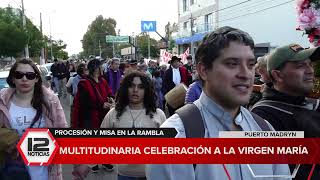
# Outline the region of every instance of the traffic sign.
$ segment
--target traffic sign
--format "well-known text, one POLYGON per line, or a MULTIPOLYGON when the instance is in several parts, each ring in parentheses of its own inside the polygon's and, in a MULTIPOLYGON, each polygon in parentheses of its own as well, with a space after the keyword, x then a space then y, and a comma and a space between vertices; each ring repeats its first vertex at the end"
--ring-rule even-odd
POLYGON ((115 42, 124 42, 128 43, 129 41, 129 36, 117 36, 107 35, 106 38, 106 42, 108 43, 112 42, 110 43, 115 42))
POLYGON ((45 165, 49 165, 54 156, 54 155, 58 149, 58 146, 55 140, 52 135, 48 129, 27 129, 23 136, 17 145, 17 148, 21 155, 26 165, 35 165, 40 166, 45 165))
POLYGON ((141 21, 141 31, 144 32, 155 32, 156 30, 156 21, 141 21))

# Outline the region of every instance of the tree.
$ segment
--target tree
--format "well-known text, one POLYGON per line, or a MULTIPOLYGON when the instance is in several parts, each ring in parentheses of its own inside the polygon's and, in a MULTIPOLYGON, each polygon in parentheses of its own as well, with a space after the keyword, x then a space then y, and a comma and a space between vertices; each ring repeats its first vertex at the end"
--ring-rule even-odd
POLYGON ((65 50, 67 46, 62 40, 52 40, 52 55, 51 52, 51 43, 50 39, 46 36, 45 37, 45 42, 47 42, 48 58, 51 58, 53 56, 55 58, 64 59, 68 59, 68 54, 65 50))
POLYGON ((106 35, 116 35, 115 26, 116 28, 116 22, 114 19, 110 18, 106 19, 101 15, 100 15, 96 17, 96 18, 88 27, 87 31, 84 35, 82 41, 82 45, 84 50, 83 53, 85 56, 94 55, 99 55, 100 47, 98 46, 101 46, 102 55, 101 55, 103 58, 108 57, 112 57, 112 44, 110 43, 106 44, 106 35))
MULTIPOLYGON (((142 55, 144 57, 148 57, 148 37, 147 33, 143 33, 138 36, 137 37, 138 54, 142 55)), ((159 50, 157 40, 150 38, 150 56, 154 58, 159 57, 159 50)))
POLYGON ((13 24, 9 24, 2 22, 0 22, 0 55, 12 57, 12 56, 16 56, 20 53, 21 53, 27 41, 27 35, 17 27, 13 24))
MULTIPOLYGON (((22 22, 22 13, 20 9, 16 9, 9 7, 5 8, 0 8, 0 55, 7 56, 21 56, 27 43, 29 46, 29 53, 30 57, 40 57, 41 48, 45 46, 49 41, 47 37, 43 38, 43 37, 39 29, 26 17, 26 30, 23 29, 22 22)), ((68 56, 68 55, 64 50, 67 45, 60 40, 56 42, 57 49, 54 54, 58 54, 60 58, 68 56)), ((53 47, 56 45, 54 43, 53 47)))
POLYGON ((20 20, 19 15, 19 11, 15 11, 11 8, 10 7, 6 8, 0 8, 0 55, 5 56, 16 56, 22 52, 26 43, 27 43, 27 35, 24 30, 23 32, 22 25, 23 24, 19 24, 20 20))

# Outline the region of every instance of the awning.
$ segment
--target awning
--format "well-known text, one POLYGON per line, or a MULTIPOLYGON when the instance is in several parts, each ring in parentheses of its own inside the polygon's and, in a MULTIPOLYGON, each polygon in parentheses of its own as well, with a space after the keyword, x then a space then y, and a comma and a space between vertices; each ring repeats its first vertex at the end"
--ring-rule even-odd
POLYGON ((192 42, 196 42, 201 41, 206 34, 207 33, 200 33, 193 35, 194 36, 180 38, 176 39, 175 42, 177 44, 188 44, 192 42))

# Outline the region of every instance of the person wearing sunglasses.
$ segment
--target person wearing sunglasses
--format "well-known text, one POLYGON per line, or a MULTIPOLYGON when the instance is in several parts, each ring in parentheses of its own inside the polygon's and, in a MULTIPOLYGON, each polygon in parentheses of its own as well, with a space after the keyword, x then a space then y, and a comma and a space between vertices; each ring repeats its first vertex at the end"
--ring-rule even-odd
MULTIPOLYGON (((7 82, 11 88, 2 89, 0 92, 0 128, 6 128, 15 129, 19 136, 21 137, 27 128, 63 128, 68 127, 63 109, 57 96, 53 92, 42 85, 42 81, 39 70, 33 61, 28 59, 23 59, 16 62, 12 67, 7 78, 7 82)), ((0 173, 2 175, 1 179, 14 179, 49 180, 53 179, 57 180, 62 179, 61 165, 37 166, 25 166, 21 158, 19 157, 16 159, 7 158, 4 167, 0 173)), ((12 154, 16 151, 15 144, 8 148, 8 153, 12 154)))

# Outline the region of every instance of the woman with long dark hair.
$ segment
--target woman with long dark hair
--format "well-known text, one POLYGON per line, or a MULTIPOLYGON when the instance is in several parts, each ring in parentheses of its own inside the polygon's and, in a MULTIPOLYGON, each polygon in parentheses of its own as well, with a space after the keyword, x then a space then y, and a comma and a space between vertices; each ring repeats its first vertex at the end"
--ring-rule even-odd
MULTIPOLYGON (((120 87, 116 96, 116 103, 115 108, 111 109, 105 117, 101 125, 101 128, 159 128, 166 118, 164 112, 156 106, 156 96, 153 85, 152 81, 146 74, 139 72, 134 71, 129 74, 125 76, 120 85, 120 87)), ((118 166, 118 180, 138 180, 145 179, 145 165, 141 164, 122 164, 118 166)))
MULTIPOLYGON (((21 137, 27 128, 63 128, 67 127, 67 124, 63 110, 58 97, 54 95, 52 91, 42 86, 42 81, 39 70, 32 60, 26 59, 22 59, 14 64, 10 71, 6 82, 9 84, 10 88, 0 90, 0 127, 6 128, 15 129, 19 135, 21 137)), ((54 179, 55 180, 62 179, 61 165, 37 166, 25 166, 21 158, 15 159, 11 159, 8 155, 4 166, 1 170, 1 179, 13 179, 50 180, 54 179)), ((15 152, 15 146, 13 143, 11 148, 7 148, 10 150, 9 155, 15 152)))

